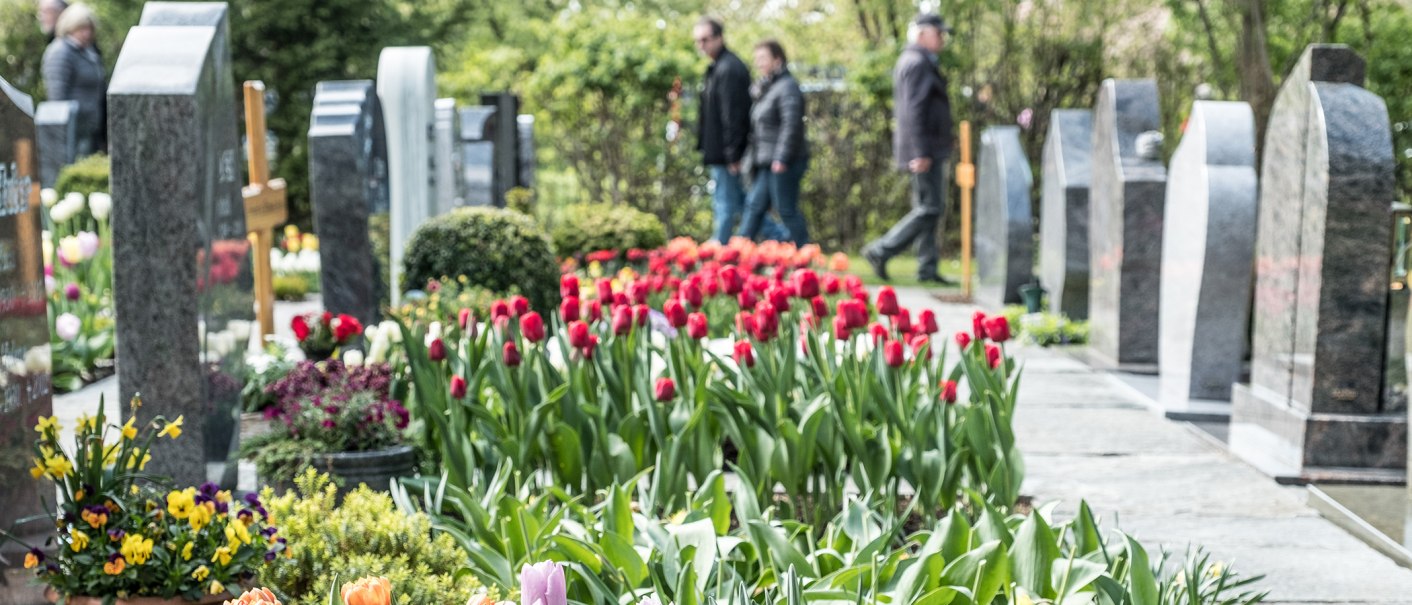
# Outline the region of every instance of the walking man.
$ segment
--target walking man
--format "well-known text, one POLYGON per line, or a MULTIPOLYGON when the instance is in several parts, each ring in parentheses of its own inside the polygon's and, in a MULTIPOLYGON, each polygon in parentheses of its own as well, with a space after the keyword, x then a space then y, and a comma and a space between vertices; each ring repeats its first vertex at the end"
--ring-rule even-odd
POLYGON ((939 15, 924 13, 915 18, 908 28, 909 44, 901 53, 894 70, 894 157, 897 167, 910 173, 912 190, 910 211, 882 237, 864 247, 862 253, 880 279, 889 280, 885 263, 915 241, 917 245, 919 281, 943 284, 954 283, 941 277, 937 271, 939 257, 937 229, 944 216, 946 187, 944 173, 951 145, 952 127, 946 80, 939 70, 939 55, 951 30, 939 15))
MULTIPOLYGON (((694 25, 693 34, 696 48, 713 61, 706 72, 699 113, 698 145, 715 185, 713 196, 714 227, 712 238, 721 243, 728 242, 742 216, 745 194, 741 180, 743 169, 742 163, 748 142, 751 119, 750 73, 743 61, 725 46, 722 23, 704 16, 694 25)), ((760 234, 767 239, 787 239, 787 233, 780 224, 767 216, 760 234)))

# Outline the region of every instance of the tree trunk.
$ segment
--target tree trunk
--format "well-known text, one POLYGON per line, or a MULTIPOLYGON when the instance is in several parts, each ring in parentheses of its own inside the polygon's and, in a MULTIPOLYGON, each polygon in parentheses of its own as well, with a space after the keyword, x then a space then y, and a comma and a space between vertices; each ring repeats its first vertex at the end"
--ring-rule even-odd
POLYGON ((1249 103, 1254 113, 1256 130, 1256 157, 1261 159, 1265 132, 1277 91, 1267 49, 1267 38, 1264 14, 1264 0, 1244 0, 1241 4, 1241 29, 1237 55, 1237 64, 1240 80, 1240 98, 1249 103))

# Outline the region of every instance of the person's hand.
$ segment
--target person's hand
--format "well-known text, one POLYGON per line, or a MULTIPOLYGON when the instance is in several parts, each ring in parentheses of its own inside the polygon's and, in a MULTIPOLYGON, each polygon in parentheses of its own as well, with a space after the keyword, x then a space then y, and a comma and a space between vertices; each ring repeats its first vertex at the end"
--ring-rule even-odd
POLYGON ((787 170, 787 166, 782 162, 778 161, 774 161, 771 166, 772 172, 778 174, 783 173, 787 170))
POLYGON ((919 157, 911 160, 908 165, 910 171, 915 174, 921 174, 930 170, 932 163, 931 158, 925 157, 919 157))
POLYGON ((738 175, 740 171, 741 163, 739 162, 735 162, 731 163, 727 166, 729 174, 738 175))

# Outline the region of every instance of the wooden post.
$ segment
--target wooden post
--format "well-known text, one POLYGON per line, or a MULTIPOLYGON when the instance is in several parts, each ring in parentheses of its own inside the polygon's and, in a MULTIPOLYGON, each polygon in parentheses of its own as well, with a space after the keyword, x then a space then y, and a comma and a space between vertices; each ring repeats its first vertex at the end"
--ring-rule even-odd
POLYGON ((253 239, 255 295, 257 306, 257 315, 261 339, 273 333, 273 279, 270 255, 273 244, 274 228, 288 220, 284 179, 270 179, 266 145, 264 86, 261 81, 246 81, 244 85, 249 185, 243 188, 247 228, 253 239))
POLYGON ((969 121, 961 121, 959 131, 960 159, 956 173, 956 181, 961 191, 961 260, 962 268, 961 283, 963 297, 970 298, 972 294, 971 265, 972 255, 972 192, 976 184, 975 167, 971 160, 971 125, 969 121))

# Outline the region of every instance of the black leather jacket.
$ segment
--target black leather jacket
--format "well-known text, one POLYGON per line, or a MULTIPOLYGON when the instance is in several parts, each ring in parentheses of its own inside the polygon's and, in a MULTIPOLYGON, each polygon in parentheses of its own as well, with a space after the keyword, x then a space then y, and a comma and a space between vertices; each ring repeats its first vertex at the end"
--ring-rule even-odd
POLYGON ((698 146, 706 165, 725 165, 740 161, 745 153, 749 135, 751 102, 749 97, 750 77, 747 67, 736 55, 724 47, 707 71, 699 109, 698 146))

